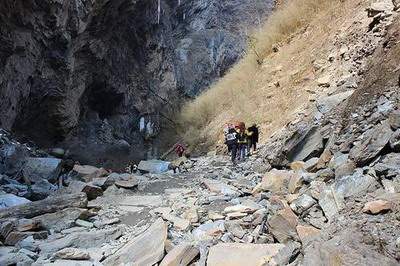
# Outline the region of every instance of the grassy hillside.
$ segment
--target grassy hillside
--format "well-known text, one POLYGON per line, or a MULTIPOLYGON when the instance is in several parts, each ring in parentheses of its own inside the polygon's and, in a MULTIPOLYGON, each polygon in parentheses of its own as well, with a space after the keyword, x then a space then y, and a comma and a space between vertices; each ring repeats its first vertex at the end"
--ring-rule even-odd
POLYGON ((248 51, 244 58, 221 79, 196 99, 183 107, 180 116, 180 121, 185 141, 189 144, 198 148, 206 148, 222 140, 221 129, 223 124, 229 121, 244 121, 248 123, 259 123, 264 139, 293 118, 295 113, 299 111, 309 102, 310 90, 314 90, 316 86, 316 80, 324 73, 316 66, 321 58, 327 58, 332 47, 333 37, 341 27, 346 28, 347 18, 352 16, 354 10, 361 10, 368 1, 357 0, 353 1, 333 0, 297 0, 281 5, 271 16, 261 29, 256 29, 250 40, 248 51))

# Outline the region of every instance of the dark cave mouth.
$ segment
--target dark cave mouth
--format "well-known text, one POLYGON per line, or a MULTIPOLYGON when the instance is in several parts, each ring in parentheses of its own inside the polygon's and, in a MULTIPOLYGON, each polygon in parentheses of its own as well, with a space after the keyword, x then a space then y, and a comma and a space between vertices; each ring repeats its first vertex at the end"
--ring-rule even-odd
POLYGON ((90 86, 90 93, 88 97, 88 107, 92 110, 98 113, 100 119, 104 119, 112 116, 117 114, 119 108, 123 102, 124 97, 122 93, 115 92, 115 89, 109 87, 104 84, 100 83, 96 83, 90 86))

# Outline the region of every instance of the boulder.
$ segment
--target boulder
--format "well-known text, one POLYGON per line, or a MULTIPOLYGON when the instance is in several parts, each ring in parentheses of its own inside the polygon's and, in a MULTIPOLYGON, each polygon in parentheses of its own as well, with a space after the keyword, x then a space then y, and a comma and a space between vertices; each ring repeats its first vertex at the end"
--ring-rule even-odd
POLYGON ((27 255, 22 252, 12 253, 14 252, 7 252, 4 256, 0 256, 0 265, 18 265, 25 266, 32 265, 34 264, 34 260, 27 255))
POLYGON ((84 215, 87 211, 86 209, 76 208, 68 208, 61 210, 54 213, 49 213, 34 217, 33 220, 39 221, 44 228, 48 230, 54 230, 55 232, 59 232, 65 229, 72 227, 77 219, 84 215))
POLYGON ((139 165, 138 166, 138 170, 151 173, 158 174, 168 171, 170 163, 165 161, 157 160, 149 160, 147 161, 140 161, 139 165))
MULTIPOLYGON (((29 157, 29 150, 24 145, 20 145, 12 143, 8 143, 4 144, 0 139, 1 146, 0 144, 0 174, 6 174, 12 176, 19 172, 23 166, 27 157, 29 157)), ((1 137, 1 132, 0 135, 1 137)))
POLYGON ((353 196, 360 196, 365 195, 368 191, 373 189, 379 185, 373 176, 368 175, 364 175, 362 169, 357 169, 353 175, 345 176, 337 180, 334 187, 335 197, 339 200, 347 198, 353 196))
POLYGON ((19 219, 18 222, 18 226, 17 224, 16 230, 20 232, 32 231, 36 231, 42 228, 41 222, 37 220, 27 219, 19 219))
POLYGON ((61 168, 61 160, 56 158, 36 158, 30 157, 32 158, 27 158, 23 167, 23 174, 30 182, 34 183, 38 182, 43 179, 45 179, 52 183, 57 182, 58 175, 60 174, 61 168))
POLYGON ((392 210, 393 206, 391 202, 383 200, 377 200, 373 201, 366 203, 362 210, 365 213, 378 214, 384 212, 386 212, 392 210))
POLYGON ((268 220, 269 230, 272 235, 281 243, 285 243, 291 240, 297 240, 298 238, 296 228, 298 224, 298 219, 297 217, 290 208, 285 208, 280 210, 268 220))
POLYGON ((319 161, 319 158, 318 157, 315 157, 311 158, 306 161, 304 166, 306 171, 311 172, 315 172, 317 169, 317 165, 319 161))
POLYGON ((317 172, 316 173, 316 179, 319 179, 325 182, 327 182, 332 179, 335 178, 335 174, 332 169, 328 168, 324 169, 322 169, 317 172))
POLYGON ((124 181, 129 181, 131 182, 129 183, 125 183, 125 186, 129 186, 130 183, 130 185, 132 189, 132 185, 133 186, 137 186, 138 182, 138 179, 136 175, 125 173, 120 174, 118 173, 112 173, 106 177, 106 180, 102 186, 101 184, 102 187, 105 186, 107 187, 117 183, 118 182, 123 182, 118 184, 122 185, 116 187, 122 187, 124 184, 123 180, 124 181))
POLYGON ((338 165, 335 169, 335 178, 338 179, 343 177, 344 176, 352 175, 354 172, 356 168, 356 164, 352 161, 350 160, 341 165, 338 165))
POLYGON ((52 184, 48 181, 45 179, 41 179, 43 180, 40 180, 31 186, 31 194, 29 198, 34 201, 39 200, 45 199, 57 190, 57 186, 56 186, 52 184))
POLYGON ((226 230, 234 236, 240 239, 241 239, 245 236, 246 232, 240 225, 238 222, 228 221, 226 223, 225 221, 225 226, 226 230))
POLYGON ((283 248, 279 250, 278 254, 277 254, 270 260, 269 261, 268 265, 291 265, 292 260, 297 257, 300 252, 301 248, 301 244, 298 242, 292 241, 287 243, 286 243, 284 247, 283 248))
POLYGON ((75 180, 71 181, 68 187, 68 191, 72 192, 73 193, 77 193, 82 192, 86 194, 89 201, 95 199, 100 196, 103 195, 103 191, 101 187, 100 187, 79 181, 75 180))
POLYGON ((392 178, 397 176, 400 175, 400 154, 398 153, 391 153, 381 157, 378 161, 374 166, 374 168, 377 174, 381 176, 382 175, 383 175, 388 178, 392 178))
POLYGON ((234 187, 226 184, 221 181, 209 179, 203 179, 203 184, 212 192, 220 194, 227 196, 230 196, 235 197, 240 195, 240 193, 237 188, 234 187))
POLYGON ((53 257, 56 258, 60 259, 73 260, 89 260, 90 258, 90 256, 88 252, 87 251, 75 248, 65 248, 61 250, 60 250, 55 253, 53 257))
POLYGON ((56 212, 63 209, 70 207, 75 207, 82 208, 87 206, 87 199, 85 193, 78 193, 76 194, 61 194, 56 196, 52 196, 40 201, 30 202, 12 207, 4 209, 0 209, 0 219, 3 218, 13 217, 18 218, 30 218, 44 214, 56 212))
POLYGON ((290 204, 291 209, 297 214, 301 214, 305 211, 312 207, 316 202, 312 197, 306 194, 303 194, 290 204))
POLYGON ((166 220, 170 221, 176 229, 183 231, 185 231, 189 228, 190 224, 190 221, 177 216, 173 215, 169 213, 165 213, 167 214, 163 214, 162 217, 166 220))
POLYGON ((143 233, 136 237, 132 239, 123 247, 114 254, 107 258, 103 263, 105 266, 118 265, 135 265, 142 266, 153 265, 159 262, 164 256, 164 248, 165 242, 167 238, 167 226, 161 218, 154 223, 143 233))
POLYGON ((351 159, 359 166, 363 166, 375 158, 388 143, 393 133, 387 121, 386 121, 379 125, 378 125, 364 133, 362 142, 355 146, 350 150, 349 157, 351 159))
POLYGON ((221 220, 213 222, 207 223, 202 224, 197 228, 192 231, 192 234, 196 240, 201 241, 206 240, 210 240, 217 236, 221 236, 224 231, 225 233, 225 221, 219 221, 221 220))
POLYGON ((85 182, 89 182, 96 178, 99 178, 107 175, 108 173, 105 169, 92 166, 88 165, 75 165, 73 168, 71 175, 72 176, 85 182))
POLYGON ((190 264, 199 254, 199 249, 190 244, 184 243, 175 247, 169 252, 168 253, 161 262, 159 266, 186 266, 190 264))
POLYGON ((290 161, 305 161, 313 157, 319 157, 322 152, 324 147, 323 138, 321 132, 318 128, 314 127, 315 128, 311 128, 293 148, 287 152, 287 156, 290 161))
POLYGON ((342 208, 343 207, 341 203, 342 202, 338 202, 335 196, 334 190, 332 186, 324 186, 321 191, 320 195, 319 196, 319 204, 321 207, 327 219, 330 220, 337 215, 342 208))
POLYGON ((279 170, 274 169, 264 175, 261 182, 253 189, 252 193, 255 194, 266 191, 277 192, 281 191, 282 189, 287 188, 289 180, 294 176, 292 175, 299 175, 299 173, 291 172, 293 171, 279 170))
POLYGON ((31 201, 25 198, 19 197, 13 194, 0 194, 0 209, 2 209, 16 206, 28 203, 32 202, 31 201))
POLYGON ((222 243, 214 246, 210 248, 209 254, 207 260, 207 266, 241 266, 246 265, 250 266, 263 265, 271 260, 285 245, 279 244, 251 244, 229 243, 222 243))

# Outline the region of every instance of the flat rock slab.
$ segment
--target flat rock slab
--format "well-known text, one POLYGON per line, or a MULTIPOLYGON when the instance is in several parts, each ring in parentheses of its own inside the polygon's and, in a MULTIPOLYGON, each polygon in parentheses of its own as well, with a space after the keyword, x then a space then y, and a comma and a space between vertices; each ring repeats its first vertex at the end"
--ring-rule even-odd
POLYGON ((207 266, 254 266, 264 265, 264 263, 268 263, 274 256, 278 254, 281 249, 285 247, 284 245, 280 244, 250 244, 228 243, 220 244, 211 247, 210 249, 207 261, 207 266))
POLYGON ((158 219, 153 225, 148 228, 145 232, 129 241, 125 246, 116 253, 105 260, 103 263, 105 266, 130 265, 144 266, 153 265, 159 262, 163 258, 164 254, 164 249, 165 243, 167 236, 167 226, 162 219, 158 219))
POLYGON ((87 199, 86 194, 82 193, 78 193, 76 194, 61 194, 56 196, 52 196, 40 201, 31 202, 8 208, 4 209, 0 209, 0 218, 6 218, 10 217, 21 218, 30 218, 44 214, 49 213, 53 213, 63 209, 71 207, 75 207, 82 208, 87 206, 87 199))
POLYGON ((153 207, 157 207, 162 205, 163 204, 163 200, 162 196, 156 195, 145 195, 141 196, 130 196, 125 198, 121 203, 121 205, 126 206, 136 206, 153 207))
POLYGON ((67 208, 54 213, 50 213, 34 217, 33 220, 39 221, 44 228, 48 230, 52 229, 53 230, 57 232, 72 227, 75 221, 76 220, 85 213, 88 211, 86 209, 76 208, 67 208))
POLYGON ((205 179, 204 178, 203 183, 211 192, 219 193, 217 194, 222 194, 228 196, 239 196, 240 194, 236 188, 232 186, 226 184, 220 181, 209 179, 205 179))
POLYGON ((129 180, 119 180, 115 182, 115 185, 119 188, 132 189, 138 186, 139 182, 137 181, 139 180, 133 179, 129 180))
POLYGON ((281 243, 285 243, 290 240, 297 240, 298 239, 296 228, 298 224, 298 219, 297 217, 290 208, 286 208, 279 211, 273 216, 268 220, 269 229, 272 235, 281 243))
POLYGON ((187 266, 193 259, 199 255, 199 249, 190 244, 185 244, 185 243, 177 246, 172 249, 164 258, 160 264, 160 266, 187 266))
POLYGON ((52 254, 60 250, 68 247, 81 248, 90 248, 99 247, 104 244, 119 238, 122 234, 120 228, 116 227, 111 229, 103 230, 97 230, 89 232, 80 232, 72 233, 63 238, 57 239, 53 241, 45 242, 39 245, 42 254, 52 254))
POLYGON ((72 260, 89 260, 90 258, 90 256, 88 252, 87 251, 75 248, 65 248, 55 253, 54 256, 56 258, 72 260))

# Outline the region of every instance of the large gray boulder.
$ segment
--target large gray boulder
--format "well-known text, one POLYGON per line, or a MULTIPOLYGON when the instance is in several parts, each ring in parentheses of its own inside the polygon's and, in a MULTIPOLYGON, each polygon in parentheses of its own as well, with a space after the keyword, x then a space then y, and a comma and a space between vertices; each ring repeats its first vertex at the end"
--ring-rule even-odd
POLYGON ((400 154, 398 153, 392 153, 382 156, 374 166, 375 172, 379 175, 383 175, 387 177, 394 177, 398 175, 400 175, 400 154))
POLYGON ((2 209, 16 206, 28 203, 32 202, 31 201, 25 198, 19 197, 13 194, 0 194, 0 209, 2 209))
POLYGON ((388 122, 386 121, 382 123, 367 131, 363 135, 363 140, 350 150, 349 158, 353 160, 358 166, 362 166, 369 162, 377 156, 388 143, 393 133, 388 122))
POLYGON ((26 160, 23 169, 23 173, 26 178, 30 181, 34 183, 38 182, 43 179, 45 179, 52 183, 56 182, 61 170, 61 160, 56 158, 35 158, 31 157, 26 160))
POLYGON ((337 198, 341 198, 343 199, 354 196, 362 196, 366 194, 370 190, 375 188, 378 184, 374 177, 367 175, 363 174, 362 169, 357 169, 353 175, 345 176, 336 181, 334 188, 335 193, 337 198))
POLYGON ((297 145, 294 146, 288 153, 288 159, 291 161, 305 161, 313 157, 318 157, 322 152, 324 147, 323 138, 321 131, 316 128, 312 128, 297 145))
POLYGON ((158 174, 161 173, 168 171, 168 170, 170 163, 168 162, 163 161, 159 160, 149 160, 147 161, 141 161, 138 166, 138 168, 140 171, 158 174))

